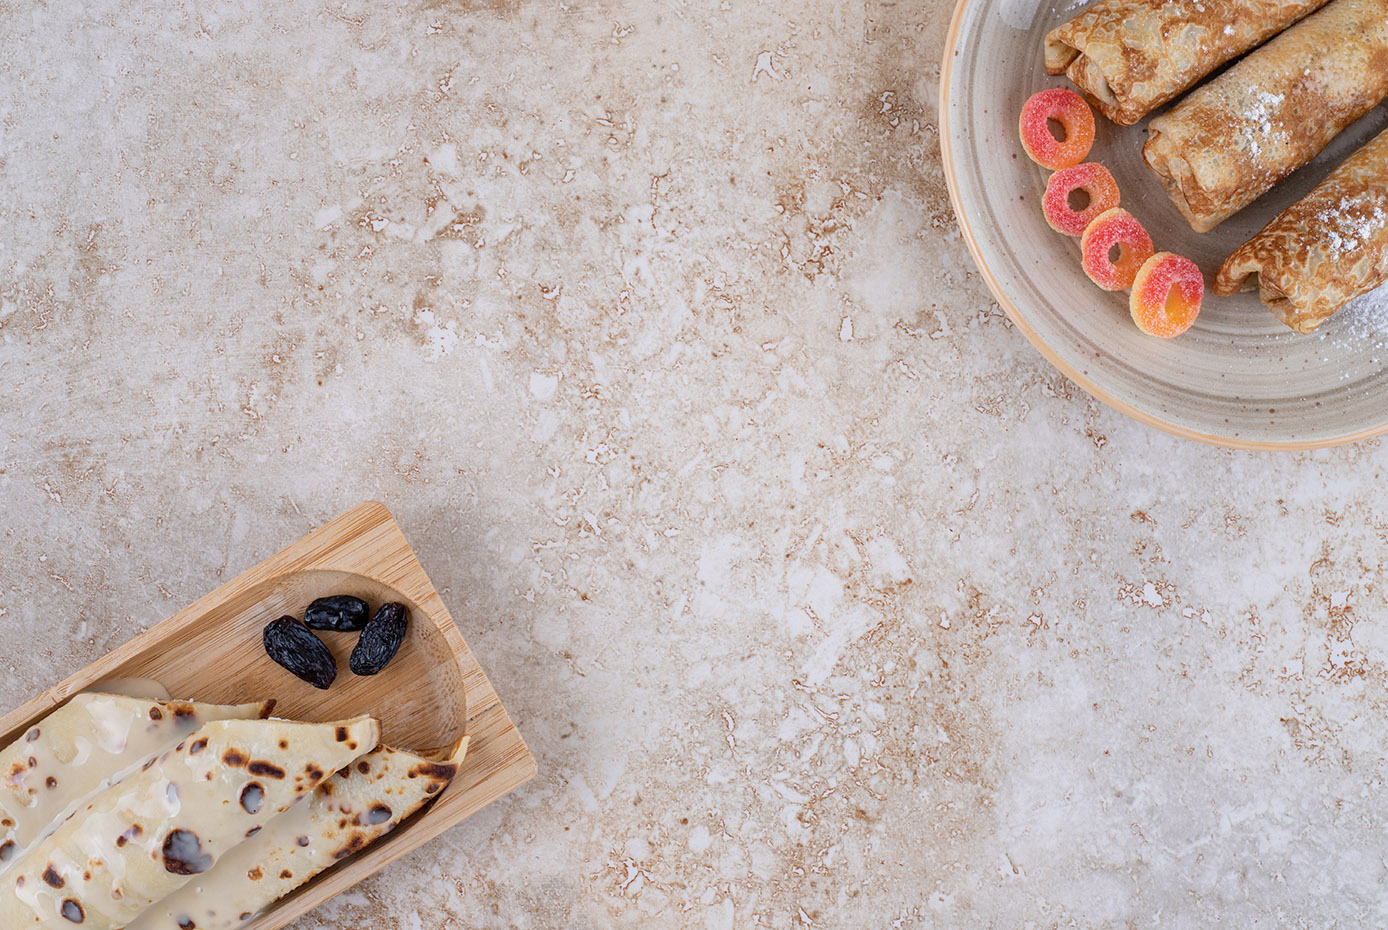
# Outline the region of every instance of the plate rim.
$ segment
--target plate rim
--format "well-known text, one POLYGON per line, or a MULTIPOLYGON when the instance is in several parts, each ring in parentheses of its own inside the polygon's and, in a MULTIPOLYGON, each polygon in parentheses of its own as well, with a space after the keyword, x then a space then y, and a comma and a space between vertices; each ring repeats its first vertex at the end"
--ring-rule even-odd
POLYGON ((945 42, 940 71, 938 106, 942 166, 951 205, 962 236, 976 267, 992 295, 1014 325, 1034 348, 1055 368, 1092 397, 1127 417, 1172 435, 1217 447, 1240 450, 1286 452, 1335 447, 1361 441, 1388 433, 1388 421, 1350 433, 1307 440, 1254 440, 1200 431, 1167 420, 1124 401, 1102 389, 1073 366, 1067 363, 1040 337, 1008 295, 984 258, 974 230, 961 203, 954 158, 950 100, 957 47, 965 13, 971 5, 986 0, 956 0, 945 42))

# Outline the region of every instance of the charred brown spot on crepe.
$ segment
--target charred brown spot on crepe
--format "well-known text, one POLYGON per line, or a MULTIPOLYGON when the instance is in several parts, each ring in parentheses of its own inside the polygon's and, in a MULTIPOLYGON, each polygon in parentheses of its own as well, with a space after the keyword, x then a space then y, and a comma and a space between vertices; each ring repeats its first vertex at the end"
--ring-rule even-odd
POLYGON ((162 856, 165 870, 173 874, 186 875, 199 874, 208 870, 214 863, 213 858, 202 851, 200 838, 192 831, 181 829, 174 829, 167 835, 162 848, 162 856))
POLYGON ((355 853, 361 849, 366 845, 367 841, 366 837, 362 834, 358 832, 353 832, 344 845, 334 852, 333 859, 342 859, 355 853))
POLYGON ((278 780, 282 780, 286 777, 286 773, 284 769, 270 762, 263 760, 253 760, 247 766, 247 770, 252 774, 278 780))
POLYGON ((425 794, 432 795, 439 793, 456 775, 458 767, 455 763, 424 762, 413 766, 407 776, 412 779, 422 777, 429 779, 431 783, 424 788, 425 794))
POLYGON ((419 776, 445 781, 451 780, 456 775, 458 767, 455 763, 426 762, 417 764, 410 769, 409 777, 413 778, 419 776))
POLYGON ((122 848, 130 842, 143 834, 142 827, 138 824, 134 824, 129 827, 116 839, 115 844, 118 848, 122 848))
POLYGON ((40 738, 40 727, 33 727, 26 735, 26 741, 33 742, 40 738))
POLYGON ((197 755, 206 749, 209 741, 205 738, 200 738, 196 740, 189 746, 188 751, 190 755, 197 755))
POLYGON ((62 916, 69 921, 76 923, 82 923, 85 919, 85 913, 80 903, 72 898, 62 900, 60 911, 62 916))
POLYGON ((41 875, 42 880, 49 886, 56 889, 60 889, 64 887, 66 883, 62 876, 58 873, 54 865, 50 863, 45 868, 41 875))
POLYGON ((223 764, 233 768, 245 766, 249 760, 248 756, 238 749, 233 748, 226 751, 222 757, 223 764))
POLYGON ((264 787, 256 782, 249 782, 242 790, 239 797, 240 806, 248 813, 253 814, 259 813, 264 800, 264 787))

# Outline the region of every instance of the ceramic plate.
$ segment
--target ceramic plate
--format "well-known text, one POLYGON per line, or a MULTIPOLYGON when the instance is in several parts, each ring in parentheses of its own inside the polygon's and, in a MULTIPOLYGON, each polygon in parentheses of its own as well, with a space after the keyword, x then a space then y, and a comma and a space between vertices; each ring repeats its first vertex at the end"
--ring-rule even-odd
MULTIPOLYGON (((1043 36, 1089 4, 1062 0, 960 0, 953 19, 941 75, 941 134, 946 176, 963 235, 993 294, 1021 331, 1059 369, 1094 396, 1126 414, 1173 433, 1220 445, 1253 448, 1309 448, 1353 441, 1388 430, 1388 285, 1357 300, 1308 336, 1286 329, 1251 293, 1223 299, 1208 291, 1197 324, 1176 340, 1143 336, 1130 321, 1127 292, 1105 293, 1092 284, 1080 269, 1078 241, 1050 230, 1039 206, 1049 173, 1026 157, 1017 138, 1018 115, 1026 99, 1041 88, 1070 85, 1065 77, 1047 77, 1042 62, 1043 36)), ((1225 257, 1318 183, 1340 161, 1388 124, 1388 108, 1379 107, 1340 135, 1318 159, 1214 231, 1201 235, 1190 229, 1140 159, 1148 121, 1122 128, 1097 115, 1097 139, 1089 159, 1103 162, 1118 180, 1124 204, 1149 229, 1157 249, 1183 254, 1199 263, 1209 283, 1225 257)))

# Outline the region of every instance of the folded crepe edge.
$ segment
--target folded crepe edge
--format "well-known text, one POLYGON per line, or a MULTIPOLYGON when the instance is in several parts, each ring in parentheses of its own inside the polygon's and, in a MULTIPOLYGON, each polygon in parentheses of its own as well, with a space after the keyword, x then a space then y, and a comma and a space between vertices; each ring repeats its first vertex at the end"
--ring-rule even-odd
POLYGON ((424 749, 406 749, 402 747, 385 745, 384 748, 400 752, 406 752, 429 761, 440 762, 456 761, 460 763, 465 754, 470 741, 470 736, 464 735, 450 743, 424 749))
POLYGON ((449 761, 453 764, 457 766, 461 772, 462 764, 467 754, 470 744, 470 736, 464 735, 456 742, 454 751, 449 757, 449 761))
MULTIPOLYGON (((318 725, 353 729, 361 726, 368 732, 362 736, 362 748, 359 755, 372 750, 380 745, 381 727, 379 719, 371 715, 359 715, 354 717, 324 722, 318 725)), ((339 742, 344 741, 340 731, 338 736, 339 742)))
POLYGON ((1074 37, 1081 15, 1047 33, 1044 44, 1045 72, 1053 76, 1066 75, 1074 85, 1082 91, 1089 103, 1111 121, 1122 126, 1133 126, 1147 114, 1175 94, 1169 94, 1157 101, 1121 99, 1115 91, 1105 67, 1083 47, 1084 39, 1074 37))
POLYGON ((1254 237, 1231 253, 1220 266, 1215 276, 1212 291, 1221 296, 1231 296, 1237 293, 1260 289, 1260 280, 1265 265, 1256 258, 1249 247, 1257 238, 1254 237))
POLYGON ((1237 293, 1257 291, 1261 303, 1286 326, 1301 334, 1310 333, 1329 317, 1305 316, 1285 288, 1278 283, 1274 269, 1266 262, 1260 261, 1245 244, 1229 256, 1216 274, 1213 291, 1222 296, 1231 296, 1237 293))
POLYGON ((1185 185, 1197 186, 1191 169, 1186 159, 1178 153, 1168 151, 1169 146, 1157 119, 1148 125, 1149 136, 1142 149, 1143 161, 1155 175, 1172 202, 1194 231, 1203 234, 1215 228, 1233 213, 1227 212, 1214 215, 1200 215, 1195 212, 1185 190, 1185 185))
POLYGON ((1119 99, 1102 64, 1089 54, 1083 52, 1066 68, 1066 74, 1073 83, 1083 91, 1088 101, 1112 122, 1124 126, 1134 125, 1148 110, 1141 105, 1119 99))
POLYGON ((272 698, 257 701, 233 702, 208 701, 180 698, 142 698, 111 691, 80 691, 70 696, 65 702, 54 709, 76 703, 80 699, 90 697, 103 697, 146 702, 163 706, 194 705, 229 707, 240 709, 256 707, 258 719, 268 719, 277 705, 277 699, 272 698))
POLYGON ((1044 42, 1044 66, 1047 74, 1057 76, 1066 73, 1067 68, 1082 54, 1080 49, 1062 37, 1062 33, 1070 23, 1067 23, 1050 31, 1046 36, 1044 42))

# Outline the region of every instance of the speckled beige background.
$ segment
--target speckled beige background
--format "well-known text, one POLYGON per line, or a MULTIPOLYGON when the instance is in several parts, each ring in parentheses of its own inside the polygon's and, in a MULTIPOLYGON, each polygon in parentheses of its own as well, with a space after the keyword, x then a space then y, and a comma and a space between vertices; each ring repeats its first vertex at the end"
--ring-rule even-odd
POLYGON ((396 514, 538 758, 539 778, 294 928, 892 928, 1365 927, 1387 921, 1388 593, 1378 579, 1388 543, 1383 445, 1273 457, 1205 449, 1122 419, 1069 385, 1008 325, 971 268, 941 182, 935 102, 947 2, 431 2, 64 4, 0 0, 0 704, 12 706, 363 499, 383 499, 396 514))

